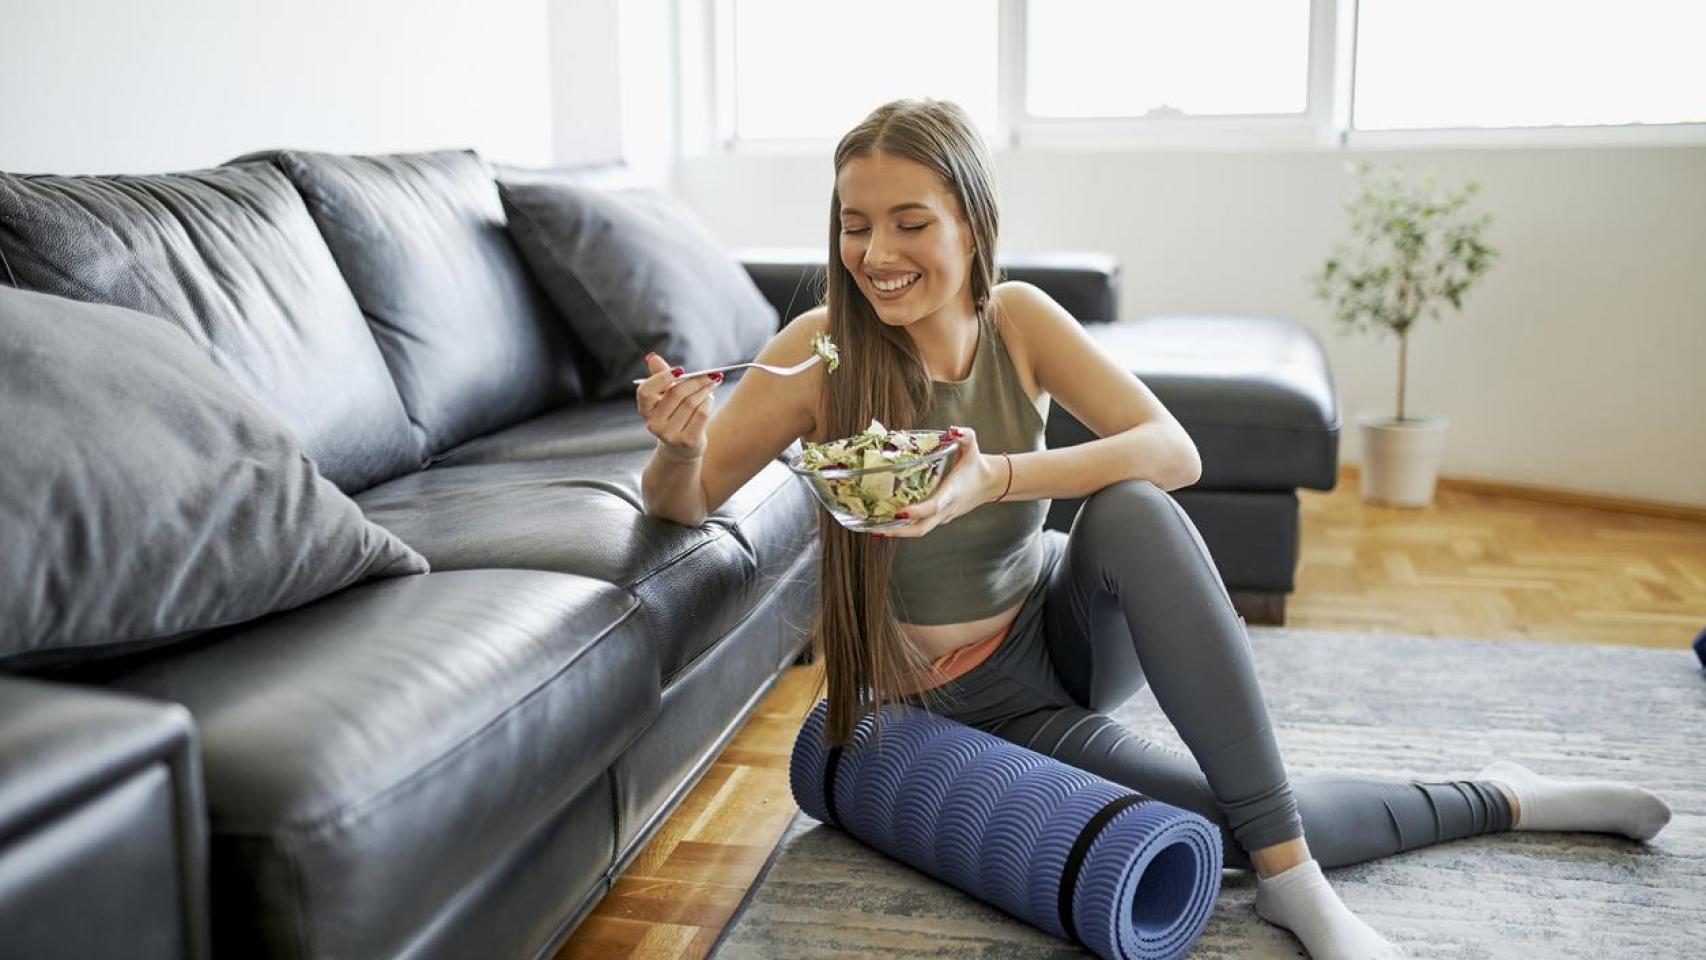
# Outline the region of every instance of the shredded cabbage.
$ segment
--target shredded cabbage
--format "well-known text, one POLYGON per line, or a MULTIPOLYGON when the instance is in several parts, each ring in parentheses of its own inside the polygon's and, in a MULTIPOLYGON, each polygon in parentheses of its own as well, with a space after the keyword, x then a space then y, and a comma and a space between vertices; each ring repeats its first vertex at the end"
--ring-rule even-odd
MULTIPOLYGON (((940 460, 890 471, 880 471, 849 478, 814 478, 815 482, 828 488, 828 498, 856 517, 866 520, 887 520, 904 507, 927 499, 941 475, 944 461, 940 460)), ((941 447, 941 435, 933 431, 890 431, 874 418, 865 431, 855 436, 826 443, 805 442, 800 464, 804 469, 863 468, 878 467, 917 459, 941 447)))

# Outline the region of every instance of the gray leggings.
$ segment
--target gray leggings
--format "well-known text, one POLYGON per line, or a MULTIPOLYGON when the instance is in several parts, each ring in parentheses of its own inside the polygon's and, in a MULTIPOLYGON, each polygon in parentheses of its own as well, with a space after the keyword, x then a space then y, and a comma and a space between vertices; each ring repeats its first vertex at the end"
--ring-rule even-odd
POLYGON ((1456 838, 1510 829, 1511 813, 1506 796, 1488 781, 1423 782, 1336 777, 1301 777, 1288 781, 1253 667, 1244 626, 1194 525, 1172 497, 1148 481, 1122 481, 1087 497, 1068 534, 1044 530, 1045 563, 1005 639, 986 660, 940 689, 949 699, 937 712, 1210 819, 1222 828, 1227 867, 1250 869, 1248 852, 1305 835, 1312 854, 1325 868, 1350 864, 1456 838), (1160 747, 1105 716, 1146 683, 1193 756, 1160 747))

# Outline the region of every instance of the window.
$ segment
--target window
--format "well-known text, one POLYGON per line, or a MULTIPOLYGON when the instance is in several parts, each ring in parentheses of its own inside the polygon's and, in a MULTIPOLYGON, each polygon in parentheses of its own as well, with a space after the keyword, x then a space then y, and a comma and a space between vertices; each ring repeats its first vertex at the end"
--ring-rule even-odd
POLYGON ((1578 0, 1361 0, 1358 10, 1353 126, 1360 130, 1396 130, 1706 122, 1706 58, 1700 51, 1706 34, 1706 5, 1676 0, 1620 0, 1616 3, 1578 0))
POLYGON ((856 4, 815 2, 811 0, 727 0, 725 7, 733 89, 731 136, 736 140, 835 139, 881 103, 901 97, 934 97, 956 101, 986 135, 997 128, 997 0, 931 0, 927 2, 864 0, 856 4))
POLYGON ((1309 0, 1070 0, 1029 3, 1026 16, 1025 104, 1028 116, 1038 118, 1149 117, 1303 114, 1308 106, 1309 0))
POLYGON ((685 43, 684 97, 683 141, 697 149, 822 149, 882 102, 899 97, 938 97, 958 102, 996 146, 1316 150, 1324 147, 1706 142, 1706 58, 1695 49, 1706 32, 1706 0, 1131 0, 862 0, 678 0, 685 43))

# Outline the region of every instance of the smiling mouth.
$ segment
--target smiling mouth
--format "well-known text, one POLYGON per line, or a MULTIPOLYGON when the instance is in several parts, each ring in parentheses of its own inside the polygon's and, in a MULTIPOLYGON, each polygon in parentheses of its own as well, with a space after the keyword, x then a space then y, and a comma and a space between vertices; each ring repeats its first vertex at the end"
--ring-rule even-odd
POLYGON ((905 277, 890 281, 882 281, 871 277, 870 281, 875 289, 882 293, 889 294, 898 293, 907 289, 914 285, 921 277, 921 273, 915 273, 905 277))

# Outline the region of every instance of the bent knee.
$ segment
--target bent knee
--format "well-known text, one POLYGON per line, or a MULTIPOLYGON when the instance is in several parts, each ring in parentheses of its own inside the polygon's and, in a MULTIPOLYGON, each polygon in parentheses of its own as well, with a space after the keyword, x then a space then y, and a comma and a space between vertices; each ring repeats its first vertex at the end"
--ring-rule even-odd
POLYGON ((1171 520, 1176 507, 1170 495, 1153 482, 1142 478, 1115 482, 1091 494, 1080 509, 1080 521, 1091 524, 1098 530, 1105 525, 1117 529, 1129 528, 1133 524, 1156 518, 1171 520))

